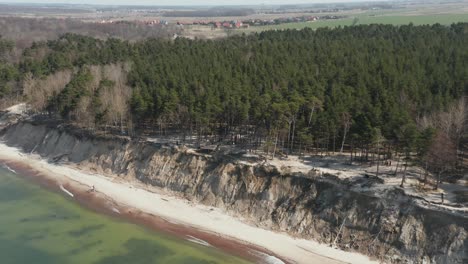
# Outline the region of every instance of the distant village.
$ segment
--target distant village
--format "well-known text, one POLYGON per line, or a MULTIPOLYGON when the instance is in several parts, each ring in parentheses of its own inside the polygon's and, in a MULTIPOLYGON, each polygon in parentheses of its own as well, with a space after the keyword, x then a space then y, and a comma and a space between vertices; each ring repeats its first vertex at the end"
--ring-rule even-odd
MULTIPOLYGON (((258 26, 275 25, 289 23, 307 22, 311 22, 319 20, 323 20, 338 19, 345 18, 345 16, 324 15, 326 16, 307 16, 291 17, 287 17, 272 19, 254 19, 236 20, 214 21, 197 20, 195 21, 184 21, 170 22, 167 20, 159 20, 137 21, 133 22, 138 24, 153 25, 168 25, 174 23, 182 27, 184 26, 195 25, 211 26, 216 29, 233 29, 248 28, 252 26, 258 26)), ((97 23, 106 24, 130 23, 127 21, 103 20, 97 23)))

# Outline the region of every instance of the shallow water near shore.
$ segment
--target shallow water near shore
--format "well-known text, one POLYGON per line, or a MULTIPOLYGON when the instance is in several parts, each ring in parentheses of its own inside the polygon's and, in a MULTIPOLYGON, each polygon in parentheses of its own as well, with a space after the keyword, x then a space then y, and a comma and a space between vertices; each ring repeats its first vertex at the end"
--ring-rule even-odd
POLYGON ((125 263, 189 263, 193 264, 212 263, 249 263, 244 260, 224 253, 213 248, 189 242, 163 234, 155 232, 131 223, 93 212, 77 204, 70 198, 44 189, 20 177, 13 172, 0 167, 0 263, 4 264, 45 263, 80 263, 112 264, 125 263))

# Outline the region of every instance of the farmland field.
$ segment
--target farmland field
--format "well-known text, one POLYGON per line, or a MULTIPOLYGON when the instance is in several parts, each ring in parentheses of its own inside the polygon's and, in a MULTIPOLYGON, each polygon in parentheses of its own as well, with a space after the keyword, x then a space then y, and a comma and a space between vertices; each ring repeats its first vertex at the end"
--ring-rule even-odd
POLYGON ((358 14, 346 18, 333 20, 325 20, 312 22, 290 23, 275 25, 252 27, 241 31, 245 32, 259 32, 267 30, 295 29, 299 29, 307 27, 315 29, 322 27, 327 27, 350 26, 354 24, 358 25, 361 24, 371 24, 375 23, 380 24, 385 24, 402 25, 412 23, 415 25, 430 24, 434 24, 438 23, 446 25, 459 22, 468 22, 468 14, 433 14, 411 15, 397 14, 399 15, 387 14, 374 14, 364 13, 362 14, 358 14))

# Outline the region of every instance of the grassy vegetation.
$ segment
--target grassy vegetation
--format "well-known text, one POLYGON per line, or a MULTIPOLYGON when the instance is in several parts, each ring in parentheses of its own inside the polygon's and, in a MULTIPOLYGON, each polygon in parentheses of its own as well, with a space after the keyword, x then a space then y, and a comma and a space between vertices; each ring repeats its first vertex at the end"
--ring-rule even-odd
POLYGON ((392 24, 396 25, 407 24, 412 23, 416 25, 429 24, 433 24, 437 23, 449 25, 450 24, 460 22, 468 22, 468 14, 442 14, 438 15, 427 15, 405 16, 402 15, 398 16, 366 16, 358 17, 359 21, 358 24, 369 24, 373 23, 392 24))
POLYGON ((258 26, 251 27, 242 31, 247 32, 259 32, 268 30, 272 30, 295 29, 301 29, 307 27, 313 28, 326 27, 335 27, 340 26, 351 25, 354 19, 350 18, 346 18, 344 19, 331 20, 327 20, 312 22, 287 23, 278 25, 258 26))
POLYGON ((430 15, 426 14, 422 15, 384 14, 368 13, 359 14, 342 19, 332 20, 327 20, 311 22, 290 23, 275 25, 253 27, 243 30, 243 32, 259 32, 267 30, 298 29, 309 27, 314 29, 322 27, 328 27, 349 26, 354 24, 371 24, 375 23, 382 24, 387 24, 400 25, 412 23, 415 25, 430 24, 438 23, 447 25, 459 22, 468 22, 468 14, 446 14, 430 15))

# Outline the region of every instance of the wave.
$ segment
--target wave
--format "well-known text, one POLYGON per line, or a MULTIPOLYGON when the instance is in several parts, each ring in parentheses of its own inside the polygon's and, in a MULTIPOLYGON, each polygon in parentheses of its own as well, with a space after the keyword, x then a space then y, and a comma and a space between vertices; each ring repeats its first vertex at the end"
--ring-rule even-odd
POLYGON ((267 264, 286 264, 282 260, 274 256, 255 250, 251 250, 250 253, 263 259, 264 263, 267 264))
POLYGON ((187 239, 188 241, 202 245, 209 247, 212 247, 212 245, 205 241, 198 238, 194 237, 190 235, 187 235, 188 238, 187 239))
POLYGON ((15 174, 17 174, 17 172, 13 169, 8 166, 9 165, 3 164, 2 163, 2 167, 6 169, 15 174))
POLYGON ((60 185, 61 190, 68 194, 69 196, 74 197, 74 194, 69 191, 62 186, 64 185, 60 185))

